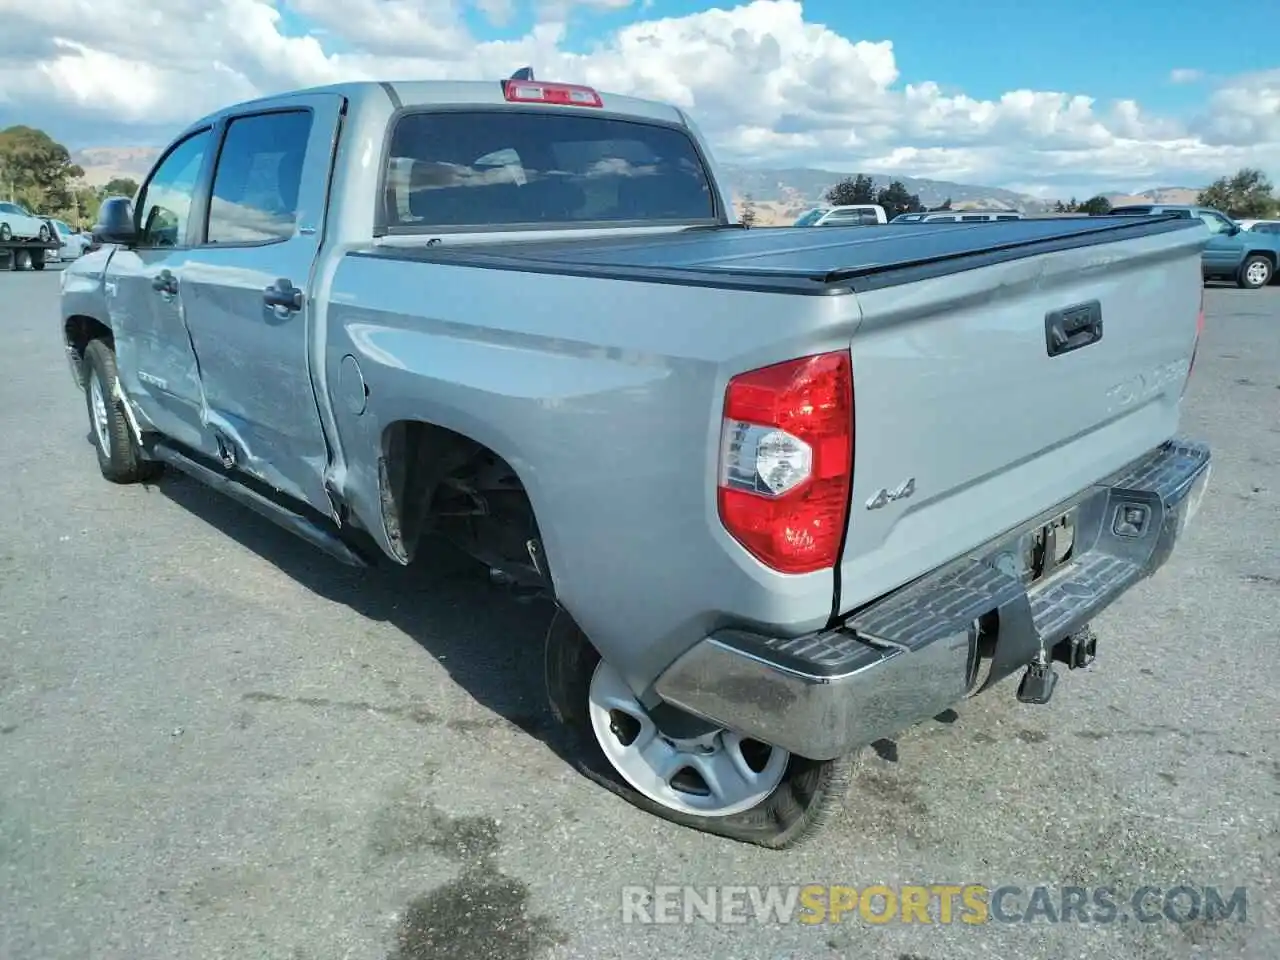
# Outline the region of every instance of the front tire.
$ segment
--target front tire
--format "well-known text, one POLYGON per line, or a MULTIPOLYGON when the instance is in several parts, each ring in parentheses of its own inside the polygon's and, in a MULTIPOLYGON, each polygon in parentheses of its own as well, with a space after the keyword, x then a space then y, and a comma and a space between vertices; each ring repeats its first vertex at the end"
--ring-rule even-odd
POLYGON ((161 465, 144 459, 132 433, 120 400, 116 396, 118 373, 113 350, 103 340, 91 340, 87 346, 84 356, 86 406, 92 435, 101 473, 109 481, 120 484, 136 483, 157 476, 161 465))
POLYGON ((576 739, 578 769, 595 782, 648 813, 692 829, 773 849, 792 848, 817 834, 842 805, 861 754, 827 761, 812 760, 721 730, 678 742, 662 735, 610 665, 606 664, 566 611, 558 608, 546 634, 546 679, 553 712, 576 739))
POLYGON ((1260 255, 1255 255, 1247 258, 1241 267, 1237 282, 1239 286, 1248 289, 1259 289, 1266 286, 1272 278, 1274 271, 1273 265, 1269 259, 1260 255))

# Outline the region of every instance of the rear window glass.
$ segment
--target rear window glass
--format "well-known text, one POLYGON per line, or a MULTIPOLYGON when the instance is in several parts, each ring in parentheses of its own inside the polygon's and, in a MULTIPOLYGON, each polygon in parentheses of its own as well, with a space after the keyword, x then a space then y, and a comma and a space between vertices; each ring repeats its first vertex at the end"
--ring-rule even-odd
POLYGON ((690 137, 677 129, 647 123, 588 116, 503 110, 487 112, 436 112, 405 115, 395 124, 386 174, 386 219, 389 227, 422 228, 659 221, 706 221, 715 218, 715 204, 706 172, 690 137))

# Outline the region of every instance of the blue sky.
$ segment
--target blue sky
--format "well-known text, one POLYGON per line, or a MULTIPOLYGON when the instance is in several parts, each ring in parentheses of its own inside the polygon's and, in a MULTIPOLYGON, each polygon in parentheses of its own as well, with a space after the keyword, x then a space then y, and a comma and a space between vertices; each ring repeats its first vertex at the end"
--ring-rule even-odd
MULTIPOLYGON (((809 166, 991 184, 1048 195, 1205 183, 1249 164, 1280 178, 1280 30, 1225 19, 1237 5, 1170 0, 1080 0, 1072 5, 1033 0, 987 0, 967 5, 948 0, 793 0, 789 2, 638 0, 506 0, 514 15, 496 28, 480 10, 504 5, 498 0, 130 0, 155 34, 145 45, 119 27, 124 0, 95 0, 94 4, 36 3, 18 8, 4 26, 9 60, 0 66, 0 124, 33 122, 73 147, 160 145, 193 118, 243 98, 347 78, 472 77, 504 75, 530 61, 540 77, 596 82, 609 91, 670 100, 690 109, 722 160, 770 167, 809 166), (618 32, 638 20, 650 21, 642 37, 618 32), (201 43, 185 42, 197 18, 201 43), (1188 71, 1192 82, 1173 82, 1173 70, 1188 71), (563 20, 564 32, 532 29, 563 20), (1140 109, 1115 108, 1116 101, 1135 101, 1140 109), (302 39, 317 34, 324 51, 302 39), (849 40, 893 45, 853 47, 849 40)), ((1247 10, 1280 14, 1280 0, 1257 0, 1247 10)))
MULTIPOLYGON (((1024 88, 1087 94, 1100 100, 1137 99, 1146 109, 1179 117, 1204 100, 1206 86, 1223 77, 1280 66, 1280 6, 1272 8, 1276 18, 1273 30, 1231 30, 1231 43, 1203 41, 1207 4, 1190 0, 1077 0, 1069 5, 1032 0, 982 0, 972 5, 944 0, 863 3, 856 0, 804 0, 806 21, 824 24, 852 40, 892 40, 903 82, 935 81, 952 93, 963 92, 975 98, 993 99, 1010 90, 1024 88), (1174 68, 1201 71, 1204 76, 1196 82, 1172 83, 1169 74, 1174 68)), ((711 3, 692 0, 645 0, 622 10, 603 12, 577 6, 570 17, 567 47, 582 50, 635 20, 684 16, 714 7, 731 8, 735 2, 711 3)), ((526 34, 536 21, 532 5, 522 2, 510 22, 495 28, 476 7, 469 7, 464 21, 481 40, 516 39, 526 34)), ((288 33, 307 34, 308 22, 285 6, 284 25, 288 33)), ((325 46, 332 52, 343 51, 343 44, 329 34, 325 46)))

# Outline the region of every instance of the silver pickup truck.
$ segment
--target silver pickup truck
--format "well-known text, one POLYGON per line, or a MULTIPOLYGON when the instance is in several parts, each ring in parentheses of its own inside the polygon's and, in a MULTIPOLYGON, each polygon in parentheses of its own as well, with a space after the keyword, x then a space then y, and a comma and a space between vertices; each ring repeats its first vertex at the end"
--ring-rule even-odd
POLYGON ((1178 435, 1180 407, 1203 324, 1200 255, 1209 235, 1200 221, 1126 217, 844 230, 742 229, 699 131, 677 107, 534 80, 526 73, 506 82, 350 83, 240 104, 194 123, 164 151, 133 201, 109 201, 95 234, 104 245, 63 272, 62 331, 107 480, 142 482, 169 466, 209 483, 349 564, 407 563, 451 540, 507 580, 553 598, 544 676, 553 714, 580 737, 581 769, 643 809, 687 826, 780 849, 814 832, 839 800, 863 749, 1021 672, 1019 699, 1047 702, 1061 665, 1085 667, 1096 653, 1090 618, 1163 564, 1197 506, 1209 475, 1210 450, 1178 435))

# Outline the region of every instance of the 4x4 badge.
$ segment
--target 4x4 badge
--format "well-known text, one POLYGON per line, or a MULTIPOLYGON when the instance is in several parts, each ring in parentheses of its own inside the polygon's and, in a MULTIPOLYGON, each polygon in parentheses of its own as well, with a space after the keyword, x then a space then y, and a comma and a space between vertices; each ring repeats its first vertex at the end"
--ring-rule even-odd
POLYGON ((871 498, 866 502, 866 509, 871 510, 881 508, 892 502, 908 498, 915 493, 915 479, 911 477, 891 490, 883 487, 871 498))

